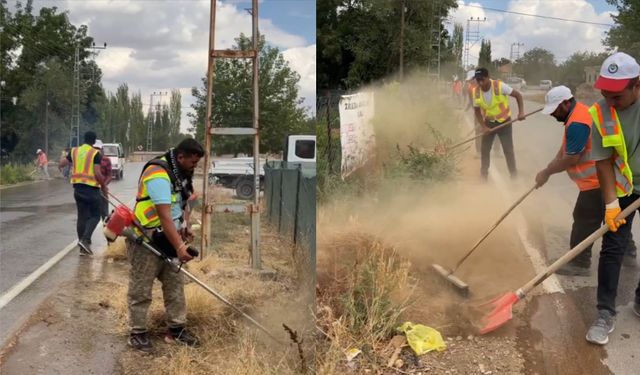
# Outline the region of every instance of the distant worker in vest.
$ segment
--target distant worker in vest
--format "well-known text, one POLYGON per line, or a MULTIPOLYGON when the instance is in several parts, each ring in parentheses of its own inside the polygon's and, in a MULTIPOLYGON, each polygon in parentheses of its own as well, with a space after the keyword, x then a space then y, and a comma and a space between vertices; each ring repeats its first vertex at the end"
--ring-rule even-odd
MULTIPOLYGON (((565 86, 557 86, 548 91, 545 98, 545 104, 542 113, 553 117, 564 125, 561 147, 555 157, 545 168, 538 172, 535 178, 536 187, 541 187, 546 183, 551 175, 566 171, 570 178, 578 185, 579 193, 573 211, 573 223, 570 238, 570 248, 574 247, 600 227, 604 213, 604 206, 595 164, 591 157, 592 144, 591 135, 593 122, 587 105, 577 101, 573 96, 570 89, 565 86)), ((568 264, 556 272, 560 274, 571 276, 590 276, 590 271, 592 246, 591 245, 568 264)))
POLYGON ((49 173, 48 170, 48 161, 47 156, 43 150, 39 149, 36 152, 37 158, 36 163, 37 167, 40 172, 41 175, 48 180, 50 179, 49 173))
POLYGON ((509 103, 509 95, 517 100, 518 110, 518 120, 523 120, 525 116, 522 95, 500 80, 494 80, 489 77, 489 71, 485 68, 480 68, 475 70, 474 76, 478 85, 473 94, 475 117, 480 124, 484 134, 481 143, 481 178, 487 181, 490 162, 490 155, 493 142, 496 135, 499 137, 503 150, 509 172, 512 178, 516 177, 517 173, 512 134, 512 126, 507 126, 495 131, 490 130, 512 119, 509 103))
POLYGON ((101 161, 101 154, 93 147, 97 137, 95 132, 91 131, 87 131, 84 135, 84 143, 78 147, 73 147, 67 157, 61 161, 60 167, 64 168, 68 163, 72 163, 71 177, 70 181, 74 189, 74 196, 77 208, 77 227, 78 245, 80 249, 80 255, 92 255, 91 242, 91 236, 100 220, 100 212, 101 198, 100 189, 105 196, 108 191, 104 176, 102 175, 100 167, 101 161))
POLYGON ((463 85, 460 79, 456 76, 454 76, 453 87, 453 91, 454 103, 456 107, 459 107, 463 105, 464 98, 463 93, 463 85))
MULTIPOLYGON (((474 90, 478 87, 477 83, 475 79, 475 70, 471 70, 467 72, 465 83, 467 98, 467 104, 465 108, 465 112, 473 108, 474 99, 473 98, 473 94, 474 90)), ((481 148, 481 137, 475 138, 475 147, 476 151, 475 158, 480 158, 481 148)), ((478 136, 480 135, 481 125, 474 114, 474 123, 475 135, 478 136)), ((481 115, 484 117, 484 114, 481 115)))
MULTIPOLYGON (((193 234, 185 217, 185 211, 193 193, 192 179, 196 165, 204 153, 202 146, 194 139, 189 138, 184 140, 175 148, 170 149, 161 157, 152 160, 145 165, 139 180, 134 212, 136 219, 146 230, 146 237, 151 239, 156 248, 172 258, 177 258, 182 262, 187 262, 192 259, 188 252, 189 244, 193 239, 193 234)), ((164 338, 165 342, 194 346, 198 346, 198 339, 186 329, 186 307, 183 276, 175 270, 162 259, 135 242, 127 241, 127 254, 131 264, 128 292, 130 335, 127 343, 133 348, 145 352, 151 352, 153 348, 148 332, 146 319, 148 310, 152 300, 152 287, 156 277, 162 284, 163 298, 166 311, 168 330, 164 338)))
MULTIPOLYGON (((640 197, 640 104, 638 97, 640 90, 640 66, 634 58, 622 52, 617 52, 607 58, 602 65, 594 87, 600 90, 604 98, 595 103, 590 109, 594 124, 592 135, 592 158, 596 163, 596 169, 605 204, 604 220, 610 230, 603 237, 598 270, 597 305, 597 318, 587 332, 586 340, 594 344, 605 345, 609 340, 609 334, 615 329, 616 301, 621 265, 626 250, 635 212, 625 219, 615 219, 620 212, 640 197)), ((635 291, 635 299, 631 310, 640 318, 640 282, 635 291)))

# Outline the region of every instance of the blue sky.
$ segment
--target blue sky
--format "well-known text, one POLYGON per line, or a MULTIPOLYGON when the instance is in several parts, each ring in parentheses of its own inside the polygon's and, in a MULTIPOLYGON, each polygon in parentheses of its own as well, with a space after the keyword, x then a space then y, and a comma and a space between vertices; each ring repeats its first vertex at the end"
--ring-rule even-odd
MULTIPOLYGON (((617 12, 615 8, 602 0, 458 0, 459 8, 452 15, 452 23, 447 27, 452 28, 453 22, 461 22, 466 29, 466 20, 470 17, 487 17, 487 21, 480 24, 480 33, 482 37, 490 40, 492 45, 492 58, 510 57, 511 45, 515 43, 524 43, 520 50, 521 54, 535 47, 545 48, 553 53, 559 63, 576 51, 586 51, 601 52, 605 50, 601 42, 608 27, 578 23, 537 18, 527 16, 503 13, 469 7, 465 5, 476 5, 518 12, 601 23, 614 24, 610 14, 617 12)), ((479 43, 471 50, 472 59, 471 63, 475 63, 479 50, 479 43)))
POLYGON ((261 16, 272 19, 274 23, 289 33, 303 36, 309 44, 315 44, 316 36, 316 0, 266 0, 261 5, 261 16))

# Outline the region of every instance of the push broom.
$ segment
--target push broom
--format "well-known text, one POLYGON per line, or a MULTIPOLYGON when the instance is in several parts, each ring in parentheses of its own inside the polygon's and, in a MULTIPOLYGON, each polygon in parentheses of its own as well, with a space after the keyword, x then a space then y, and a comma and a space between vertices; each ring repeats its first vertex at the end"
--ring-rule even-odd
POLYGON ((454 286, 463 296, 468 296, 469 292, 469 285, 465 282, 456 276, 454 274, 465 261, 479 246, 498 226, 521 202, 538 187, 535 185, 525 193, 511 206, 504 213, 473 246, 456 264, 451 270, 447 269, 439 264, 432 264, 432 268, 454 286))
MULTIPOLYGON (((473 309, 478 313, 489 311, 484 315, 475 327, 479 327, 479 334, 485 334, 497 329, 513 318, 512 309, 513 305, 524 298, 533 288, 537 286, 563 266, 573 259, 590 245, 610 231, 607 225, 603 225, 589 236, 537 275, 525 285, 514 292, 509 292, 492 300, 485 304, 479 305, 473 309)), ((617 219, 625 218, 640 207, 640 199, 636 199, 632 204, 627 207, 618 215, 617 219)))
MULTIPOLYGON (((449 151, 473 141, 477 138, 481 137, 485 134, 479 134, 470 138, 450 146, 445 146, 446 150, 449 151)), ((493 132, 497 131, 518 121, 523 121, 516 118, 499 125, 493 128, 491 128, 489 132, 493 132)), ((538 109, 524 115, 524 118, 528 117, 538 112, 542 111, 543 107, 538 109)))

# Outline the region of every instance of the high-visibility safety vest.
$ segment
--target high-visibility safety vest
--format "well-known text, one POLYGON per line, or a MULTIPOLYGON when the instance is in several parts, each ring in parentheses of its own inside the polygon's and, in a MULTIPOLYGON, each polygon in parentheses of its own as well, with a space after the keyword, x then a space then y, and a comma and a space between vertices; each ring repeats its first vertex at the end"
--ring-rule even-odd
POLYGON ((502 82, 498 80, 491 80, 491 90, 492 96, 490 104, 485 102, 482 93, 482 89, 478 86, 473 90, 474 104, 479 107, 484 111, 486 121, 499 122, 499 123, 507 121, 511 115, 508 96, 502 94, 502 82))
MULTIPOLYGON (((577 164, 567 169, 568 175, 577 185, 582 192, 599 188, 599 183, 595 163, 591 158, 592 140, 590 136, 580 157, 577 164)), ((584 124, 588 126, 591 132, 593 120, 589 111, 589 107, 583 103, 577 102, 575 106, 565 123, 565 131, 563 136, 562 147, 566 155, 566 130, 572 123, 576 122, 584 124)))
POLYGON ((88 144, 84 144, 79 147, 74 147, 71 152, 71 156, 73 165, 72 175, 70 180, 71 184, 84 184, 95 187, 100 187, 94 173, 94 158, 98 151, 88 144))
MULTIPOLYGON (((159 178, 167 181, 172 186, 171 203, 173 204, 177 201, 179 192, 174 191, 168 171, 161 166, 153 164, 149 164, 143 171, 139 180, 138 187, 138 192, 136 198, 136 204, 134 209, 134 213, 139 223, 144 227, 148 229, 157 228, 161 226, 160 219, 158 215, 154 204, 149 196, 145 183, 153 179, 159 178)), ((164 157, 159 159, 167 162, 164 157)))
POLYGON ((622 128, 615 108, 608 106, 602 107, 597 101, 589 110, 595 125, 602 139, 602 147, 614 147, 614 160, 616 168, 614 168, 615 177, 616 193, 618 197, 622 197, 630 195, 633 190, 633 177, 631 169, 628 164, 628 156, 622 128))

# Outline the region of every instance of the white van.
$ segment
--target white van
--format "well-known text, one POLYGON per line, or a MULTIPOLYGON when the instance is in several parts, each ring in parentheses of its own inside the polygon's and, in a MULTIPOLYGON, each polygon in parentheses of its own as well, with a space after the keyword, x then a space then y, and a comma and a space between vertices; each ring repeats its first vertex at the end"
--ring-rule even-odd
POLYGON ((112 166, 112 174, 115 179, 120 180, 123 178, 123 173, 125 162, 123 147, 120 143, 104 143, 102 152, 104 157, 108 157, 110 159, 112 166))
POLYGON ((539 84, 539 88, 542 90, 550 90, 552 87, 552 81, 550 80, 541 80, 539 84))

